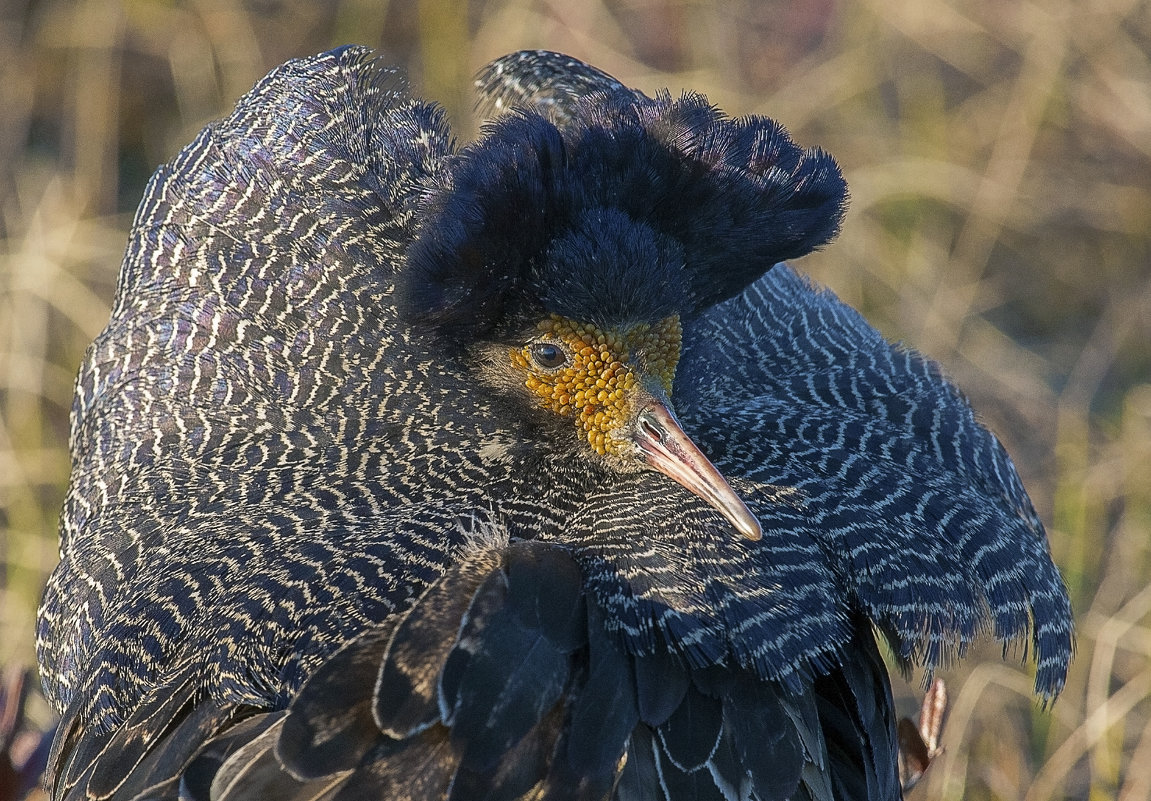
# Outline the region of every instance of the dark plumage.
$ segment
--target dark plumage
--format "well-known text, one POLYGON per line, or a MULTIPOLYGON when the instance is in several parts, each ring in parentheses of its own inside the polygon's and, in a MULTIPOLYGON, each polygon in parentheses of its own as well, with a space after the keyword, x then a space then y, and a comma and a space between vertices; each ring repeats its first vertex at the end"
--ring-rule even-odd
POLYGON ((838 799, 900 797, 890 687, 873 632, 888 640, 899 663, 933 670, 983 633, 1032 644, 1038 693, 1052 699, 1064 681, 1072 640, 1069 604, 1039 521, 1007 455, 933 363, 887 342, 852 310, 776 262, 804 255, 836 234, 847 190, 831 157, 797 147, 773 120, 727 118, 697 95, 646 97, 583 63, 552 53, 519 53, 494 63, 480 79, 482 97, 500 113, 477 141, 457 150, 437 107, 409 97, 398 77, 363 49, 349 48, 282 65, 153 177, 133 227, 111 321, 82 366, 72 418, 73 478, 62 520, 62 560, 46 592, 39 632, 46 692, 63 714, 51 767, 54 798, 838 799))

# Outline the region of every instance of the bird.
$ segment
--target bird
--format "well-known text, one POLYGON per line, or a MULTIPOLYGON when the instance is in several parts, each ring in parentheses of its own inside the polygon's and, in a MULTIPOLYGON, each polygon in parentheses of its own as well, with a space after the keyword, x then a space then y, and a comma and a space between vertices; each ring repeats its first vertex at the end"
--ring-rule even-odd
POLYGON ((61 519, 61 559, 46 588, 38 623, 38 655, 46 695, 61 715, 47 778, 52 799, 614 799, 619 801, 900 799, 897 734, 888 665, 930 677, 986 634, 1034 659, 1036 694, 1051 703, 1065 680, 1074 640, 1070 603, 1040 520, 1006 451, 935 362, 884 337, 857 312, 788 265, 836 237, 848 202, 842 170, 825 150, 799 147, 780 123, 763 116, 730 117, 697 92, 646 94, 569 55, 527 50, 497 59, 476 78, 484 125, 472 141, 457 143, 442 107, 414 95, 402 74, 371 49, 349 46, 280 65, 152 177, 133 222, 108 326, 89 348, 77 380, 71 427, 72 475, 61 519))

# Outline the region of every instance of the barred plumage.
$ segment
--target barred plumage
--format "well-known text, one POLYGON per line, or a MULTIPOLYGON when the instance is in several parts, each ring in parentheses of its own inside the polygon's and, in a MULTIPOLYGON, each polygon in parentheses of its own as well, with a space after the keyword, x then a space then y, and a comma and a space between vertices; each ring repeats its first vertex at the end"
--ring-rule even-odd
POLYGON ((779 263, 826 243, 837 231, 846 193, 835 162, 818 150, 803 151, 770 119, 729 120, 697 95, 647 97, 564 55, 528 51, 501 59, 482 73, 480 93, 500 113, 476 142, 457 150, 439 108, 409 96, 401 80, 365 49, 347 48, 280 66, 152 179, 133 226, 111 321, 82 366, 73 411, 73 477, 62 520, 62 557, 42 605, 39 646, 46 692, 64 716, 54 751, 55 798, 256 798, 819 799, 899 797, 890 691, 872 626, 890 642, 899 661, 933 670, 984 632, 1032 642, 1040 695, 1058 694, 1071 653, 1071 610, 1039 521, 1007 455, 933 363, 885 340, 854 311, 779 263), (569 384, 547 390, 548 372, 575 342, 547 337, 549 315, 597 330, 683 329, 680 359, 608 352, 626 337, 589 339, 590 381, 632 370, 634 393, 597 418, 595 392, 579 396, 587 414, 567 416, 569 384), (671 397, 645 370, 675 377, 671 397), (590 440, 572 421, 596 419, 590 440))

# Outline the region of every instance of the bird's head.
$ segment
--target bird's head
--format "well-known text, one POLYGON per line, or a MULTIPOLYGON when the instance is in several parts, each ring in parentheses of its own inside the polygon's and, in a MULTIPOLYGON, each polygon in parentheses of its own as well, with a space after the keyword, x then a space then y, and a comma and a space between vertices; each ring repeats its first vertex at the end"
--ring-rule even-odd
POLYGON ((802 256, 835 235, 845 202, 846 188, 835 162, 820 150, 800 150, 777 123, 764 118, 729 120, 699 96, 647 98, 624 91, 594 95, 580 102, 563 127, 529 110, 510 114, 487 126, 484 136, 454 157, 417 209, 417 232, 396 287, 398 307, 408 322, 473 355, 487 384, 527 405, 531 414, 569 432, 551 442, 578 442, 577 454, 623 474, 649 468, 663 473, 712 505, 745 537, 759 539, 762 529, 752 513, 677 421, 673 398, 684 322, 738 293, 780 260, 802 256))
POLYGON ((511 348, 499 349, 487 361, 500 384, 525 390, 530 404, 553 416, 570 421, 584 451, 622 474, 650 468, 665 474, 718 509, 746 538, 759 539, 762 530, 753 514, 677 422, 672 401, 674 381, 682 343, 681 309, 686 305, 683 249, 671 238, 615 209, 598 207, 583 213, 576 222, 550 245, 530 282, 545 313, 512 339, 511 348))

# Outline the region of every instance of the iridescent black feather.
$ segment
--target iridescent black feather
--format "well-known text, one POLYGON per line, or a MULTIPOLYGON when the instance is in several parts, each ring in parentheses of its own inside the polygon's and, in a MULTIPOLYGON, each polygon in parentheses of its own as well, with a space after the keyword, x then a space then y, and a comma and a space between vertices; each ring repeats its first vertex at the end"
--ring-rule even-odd
POLYGON ((899 798, 891 695, 873 625, 905 664, 934 670, 982 633, 1033 644, 1037 692, 1050 699, 1061 689, 1072 647, 1070 607, 1039 522, 1007 455, 933 363, 887 342, 856 313, 776 261, 801 256, 836 234, 846 192, 831 157, 795 146, 775 121, 726 118, 697 95, 648 97, 569 57, 529 51, 496 61, 481 77, 481 93, 501 115, 458 151, 438 108, 417 99, 365 49, 346 48, 279 67, 153 178, 133 226, 111 321, 82 366, 73 408, 73 478, 62 520, 62 560, 47 589, 40 624, 40 661, 48 695, 63 715, 52 762, 54 798, 680 799, 899 798), (493 351, 551 312, 608 325, 681 314, 684 346, 672 395, 682 423, 763 524, 762 541, 740 538, 712 506, 655 472, 615 471, 487 376, 493 351))

